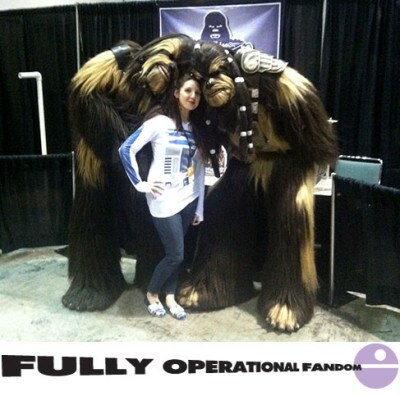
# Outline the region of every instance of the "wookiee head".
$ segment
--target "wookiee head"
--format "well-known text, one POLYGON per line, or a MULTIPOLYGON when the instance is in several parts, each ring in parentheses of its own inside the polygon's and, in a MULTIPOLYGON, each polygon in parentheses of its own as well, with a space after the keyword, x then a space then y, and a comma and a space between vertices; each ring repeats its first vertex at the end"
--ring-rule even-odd
POLYGON ((235 86, 230 74, 230 66, 228 60, 228 55, 220 45, 205 41, 199 41, 194 45, 193 63, 193 67, 198 76, 202 78, 203 82, 203 95, 208 104, 212 107, 220 107, 228 103, 235 96, 235 86))
POLYGON ((193 67, 198 76, 203 79, 202 90, 205 100, 211 108, 218 109, 218 125, 220 130, 224 130, 230 135, 231 141, 236 140, 239 151, 239 157, 245 159, 248 153, 252 151, 253 146, 252 141, 252 126, 251 103, 246 84, 239 67, 236 62, 232 54, 221 46, 215 43, 204 41, 198 41, 194 47, 193 60, 193 67))

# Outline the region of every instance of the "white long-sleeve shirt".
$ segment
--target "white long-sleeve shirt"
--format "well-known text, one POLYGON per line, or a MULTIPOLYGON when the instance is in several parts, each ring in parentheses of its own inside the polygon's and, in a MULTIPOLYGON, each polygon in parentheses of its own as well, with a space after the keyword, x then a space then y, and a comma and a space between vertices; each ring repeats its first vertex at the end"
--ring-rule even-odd
POLYGON ((143 123, 120 147, 119 152, 122 163, 129 178, 137 190, 145 193, 150 212, 153 217, 169 217, 179 212, 198 197, 196 214, 201 222, 203 218, 205 168, 191 131, 191 124, 183 124, 184 132, 177 131, 175 123, 171 118, 163 115, 158 115, 143 123), (164 187, 163 193, 157 197, 153 197, 148 188, 148 183, 142 181, 139 171, 136 155, 144 145, 151 142, 153 157, 148 176, 147 182, 162 182, 164 187))

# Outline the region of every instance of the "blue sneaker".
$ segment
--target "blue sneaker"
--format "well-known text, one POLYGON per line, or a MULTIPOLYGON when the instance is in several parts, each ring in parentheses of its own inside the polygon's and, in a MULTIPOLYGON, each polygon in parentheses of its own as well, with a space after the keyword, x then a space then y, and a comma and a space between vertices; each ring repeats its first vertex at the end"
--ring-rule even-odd
POLYGON ((166 315, 166 311, 161 302, 159 301, 156 302, 151 304, 150 303, 146 295, 144 299, 144 304, 145 304, 150 315, 157 317, 163 317, 166 315))
POLYGON ((169 308, 170 313, 175 319, 182 320, 186 318, 186 313, 184 309, 184 308, 177 304, 169 308))

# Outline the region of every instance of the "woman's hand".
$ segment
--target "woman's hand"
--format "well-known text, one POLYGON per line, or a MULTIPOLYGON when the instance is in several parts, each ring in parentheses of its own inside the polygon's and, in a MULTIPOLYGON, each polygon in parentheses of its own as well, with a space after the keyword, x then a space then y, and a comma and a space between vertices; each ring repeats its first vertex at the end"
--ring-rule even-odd
POLYGON ((151 187, 151 191, 150 191, 153 197, 153 198, 157 198, 159 196, 163 194, 164 190, 164 183, 155 181, 156 182, 150 182, 151 187))
POLYGON ((155 198, 156 198, 164 193, 164 186, 163 182, 155 181, 152 182, 141 182, 136 185, 135 184, 136 189, 140 192, 146 193, 150 193, 154 199, 155 198))
POLYGON ((195 214, 193 219, 192 221, 192 225, 195 226, 199 225, 202 221, 197 214, 195 214))

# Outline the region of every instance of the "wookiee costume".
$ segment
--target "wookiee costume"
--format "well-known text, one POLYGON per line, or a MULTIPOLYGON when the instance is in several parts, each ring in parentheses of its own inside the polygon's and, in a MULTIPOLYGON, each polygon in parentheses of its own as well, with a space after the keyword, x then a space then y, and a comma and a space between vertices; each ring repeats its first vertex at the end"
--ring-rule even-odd
MULTIPOLYGON (((242 302, 254 296, 253 282, 257 274, 261 274, 262 288, 258 298, 259 312, 271 327, 293 332, 311 319, 316 299, 317 277, 314 260, 314 234, 313 191, 317 166, 324 166, 335 161, 337 153, 336 140, 321 100, 312 84, 284 62, 255 50, 234 54, 211 42, 195 41, 184 35, 173 35, 156 39, 142 48, 134 43, 127 42, 88 61, 72 80, 70 104, 77 162, 76 195, 71 216, 69 270, 71 286, 63 298, 64 305, 75 310, 102 310, 110 306, 127 287, 120 266, 120 246, 137 256, 135 284, 142 288, 146 287, 154 267, 163 253, 142 196, 134 191, 118 160, 118 147, 136 128, 155 105, 164 103, 179 76, 190 71, 201 83, 206 104, 202 117, 193 121, 201 132, 200 144, 210 158, 218 175, 218 155, 221 143, 227 147, 230 157, 226 172, 209 191, 205 200, 205 220, 200 229, 189 278, 182 281, 179 290, 179 302, 186 307, 205 310, 222 308, 242 302)), ((151 149, 144 147, 140 167, 148 168, 151 160, 151 149)))

